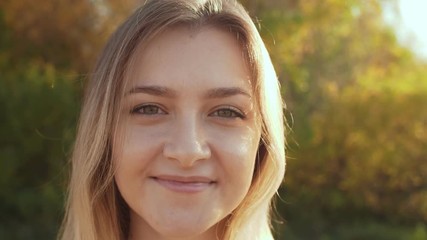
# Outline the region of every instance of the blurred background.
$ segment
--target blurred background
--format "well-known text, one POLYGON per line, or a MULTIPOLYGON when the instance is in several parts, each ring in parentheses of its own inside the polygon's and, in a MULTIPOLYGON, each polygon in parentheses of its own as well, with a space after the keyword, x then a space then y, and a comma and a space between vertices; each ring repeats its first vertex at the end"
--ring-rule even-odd
MULTIPOLYGON (((277 216, 274 225, 277 239, 362 240, 427 239, 427 65, 426 42, 422 40, 426 33, 426 0, 241 0, 252 15, 257 17, 258 26, 271 54, 282 85, 287 107, 286 117, 289 125, 287 136, 287 175, 277 203, 277 216), (412 8, 404 7, 412 2, 412 8)), ((75 132, 83 87, 98 53, 115 27, 138 6, 137 0, 48 0, 43 1, 0 0, 0 239, 54 239, 62 218, 65 192, 69 169, 68 161, 75 132)))

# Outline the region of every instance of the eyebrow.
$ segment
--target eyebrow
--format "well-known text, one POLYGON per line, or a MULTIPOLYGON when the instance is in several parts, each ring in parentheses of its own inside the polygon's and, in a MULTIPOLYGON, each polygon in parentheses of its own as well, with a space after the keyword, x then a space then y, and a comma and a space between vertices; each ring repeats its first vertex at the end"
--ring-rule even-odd
POLYGON ((165 87, 157 86, 139 86, 132 88, 129 92, 129 94, 139 93, 143 93, 156 96, 159 96, 172 98, 177 96, 177 93, 173 90, 165 87))
POLYGON ((230 87, 228 88, 217 88, 206 91, 208 92, 205 94, 205 98, 222 98, 229 97, 237 95, 243 95, 248 97, 251 98, 251 94, 248 93, 248 92, 241 88, 237 87, 230 87))
MULTIPOLYGON (((139 93, 143 93, 156 96, 172 98, 176 97, 178 95, 176 91, 166 87, 156 86, 139 86, 132 88, 129 92, 129 94, 139 93)), ((238 95, 243 95, 250 98, 252 97, 250 93, 243 89, 238 87, 224 87, 220 88, 216 88, 208 90, 203 96, 206 98, 224 98, 233 96, 238 95)))

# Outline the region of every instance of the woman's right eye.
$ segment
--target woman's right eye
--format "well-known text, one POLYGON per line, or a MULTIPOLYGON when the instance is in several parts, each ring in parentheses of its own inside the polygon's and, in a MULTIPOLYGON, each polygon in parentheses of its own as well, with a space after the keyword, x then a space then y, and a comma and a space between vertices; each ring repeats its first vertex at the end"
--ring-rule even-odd
POLYGON ((139 105, 137 106, 131 110, 131 114, 135 114, 152 115, 163 114, 167 114, 162 108, 156 105, 152 104, 142 104, 144 105, 139 105))

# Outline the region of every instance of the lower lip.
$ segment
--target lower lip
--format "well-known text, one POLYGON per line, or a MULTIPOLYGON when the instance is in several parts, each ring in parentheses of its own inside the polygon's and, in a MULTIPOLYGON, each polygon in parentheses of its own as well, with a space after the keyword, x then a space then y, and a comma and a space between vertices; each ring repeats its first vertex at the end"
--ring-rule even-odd
POLYGON ((203 182, 184 182, 169 180, 154 178, 152 179, 162 186, 172 191, 182 193, 196 193, 201 192, 207 189, 213 185, 214 184, 213 182, 209 183, 203 182))

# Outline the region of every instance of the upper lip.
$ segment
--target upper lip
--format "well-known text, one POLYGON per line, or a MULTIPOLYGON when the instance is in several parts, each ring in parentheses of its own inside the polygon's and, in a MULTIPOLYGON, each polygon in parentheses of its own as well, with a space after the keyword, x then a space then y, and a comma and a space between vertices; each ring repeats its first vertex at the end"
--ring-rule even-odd
POLYGON ((205 176, 188 176, 170 175, 155 175, 157 176, 152 176, 152 178, 162 180, 179 182, 188 183, 211 183, 215 182, 213 179, 205 176))

